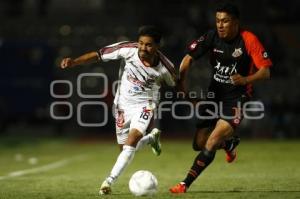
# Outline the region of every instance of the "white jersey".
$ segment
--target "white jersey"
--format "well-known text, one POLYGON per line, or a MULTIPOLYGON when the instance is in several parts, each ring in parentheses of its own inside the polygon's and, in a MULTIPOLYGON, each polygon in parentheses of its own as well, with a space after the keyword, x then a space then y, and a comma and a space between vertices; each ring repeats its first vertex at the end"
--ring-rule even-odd
POLYGON ((159 56, 159 62, 157 66, 153 67, 147 67, 143 64, 138 55, 138 44, 134 42, 120 42, 103 48, 99 50, 99 55, 102 61, 107 61, 111 60, 122 59, 125 61, 125 66, 121 78, 121 80, 114 102, 117 105, 121 108, 129 104, 146 103, 151 102, 158 103, 159 94, 159 90, 163 81, 170 86, 175 86, 175 72, 174 65, 160 52, 158 52, 159 56))

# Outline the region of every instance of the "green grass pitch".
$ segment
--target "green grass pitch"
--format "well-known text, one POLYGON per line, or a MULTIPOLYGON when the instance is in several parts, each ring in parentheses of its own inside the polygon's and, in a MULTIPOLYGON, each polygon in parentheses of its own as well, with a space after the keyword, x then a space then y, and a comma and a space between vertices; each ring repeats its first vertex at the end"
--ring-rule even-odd
POLYGON ((117 199, 137 198, 129 193, 128 184, 130 176, 137 170, 149 170, 155 174, 159 182, 158 193, 151 198, 165 199, 174 198, 194 199, 237 198, 270 198, 286 199, 293 198, 300 199, 300 141, 250 141, 242 140, 238 148, 238 158, 236 162, 229 164, 225 162, 225 155, 223 151, 218 152, 215 160, 209 168, 195 181, 186 194, 173 195, 168 192, 169 187, 177 183, 184 178, 196 154, 191 148, 190 141, 171 141, 163 138, 163 152, 158 158, 151 153, 150 147, 146 147, 137 153, 132 163, 113 187, 113 194, 108 196, 98 196, 98 190, 101 183, 108 174, 118 155, 118 148, 114 140, 87 142, 83 142, 72 140, 66 140, 44 139, 40 140, 16 142, 15 140, 0 138, 0 199, 74 199, 97 198, 117 199), (33 156, 37 160, 32 160, 33 156))

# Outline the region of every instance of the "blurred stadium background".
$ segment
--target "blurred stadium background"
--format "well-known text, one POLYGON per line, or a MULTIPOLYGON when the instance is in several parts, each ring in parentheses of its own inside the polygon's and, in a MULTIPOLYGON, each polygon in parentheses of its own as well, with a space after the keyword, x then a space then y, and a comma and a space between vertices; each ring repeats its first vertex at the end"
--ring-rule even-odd
MULTIPOLYGON (((162 28, 164 35, 162 51, 169 56, 178 68, 187 44, 209 28, 214 27, 214 4, 219 1, 207 0, 154 0, 150 1, 116 0, 0 0, 0 129, 0 199, 19 198, 96 198, 100 182, 108 173, 118 154, 118 149, 115 144, 114 127, 114 119, 110 110, 107 125, 100 127, 83 127, 78 124, 77 107, 84 102, 102 102, 111 107, 113 102, 112 83, 118 79, 119 62, 102 63, 64 70, 59 69, 58 65, 63 57, 75 57, 92 50, 96 50, 106 45, 123 40, 136 40, 136 33, 140 25, 153 24, 162 28), (103 79, 87 77, 82 78, 81 87, 77 88, 77 78, 81 73, 103 73, 107 74, 109 84, 106 97, 99 99, 84 99, 77 94, 78 88, 85 94, 98 94, 103 92, 103 79), (52 90, 58 95, 73 94, 69 97, 61 98, 51 96, 50 85, 55 80, 71 81, 73 87, 72 92, 67 84, 56 84, 52 90), (54 111, 56 116, 68 117, 71 105, 74 113, 68 120, 54 120, 50 115, 51 103, 69 103, 69 105, 55 105, 54 111)), ((260 120, 244 120, 239 130, 242 139, 237 162, 230 165, 224 162, 224 153, 218 153, 216 161, 193 186, 184 198, 299 198, 299 167, 300 107, 299 103, 300 51, 300 23, 299 15, 300 1, 262 0, 236 1, 241 11, 243 25, 256 33, 269 52, 274 62, 271 80, 255 85, 255 99, 263 102, 265 106, 265 117, 260 120)), ((163 130, 163 154, 158 160, 147 150, 141 151, 116 185, 113 198, 132 198, 128 190, 127 183, 131 174, 138 169, 146 169, 154 172, 160 183, 158 198, 175 198, 167 192, 170 186, 181 180, 196 153, 192 151, 190 144, 194 129, 194 120, 174 120, 169 112, 164 112, 162 119, 157 121, 157 125, 163 130)), ((195 63, 189 75, 190 91, 196 91, 201 96, 208 84, 210 69, 205 61, 195 63)), ((86 123, 104 122, 103 106, 82 106, 81 119, 86 123)), ((185 108, 179 106, 175 113, 184 114, 188 112, 185 108)), ((170 87, 164 90, 174 92, 170 87)))
MULTIPOLYGON (((102 127, 82 127, 77 123, 76 110, 77 105, 83 101, 103 101, 111 106, 113 98, 110 90, 106 97, 101 99, 82 99, 76 92, 76 80, 79 74, 86 72, 103 72, 108 75, 109 85, 118 78, 119 62, 112 62, 104 64, 95 64, 70 70, 59 70, 58 65, 62 58, 68 56, 75 57, 89 51, 98 49, 106 45, 123 40, 135 40, 138 27, 144 24, 155 24, 162 28, 164 33, 163 50, 178 67, 184 54, 185 46, 193 39, 197 37, 206 30, 214 26, 214 16, 213 7, 217 1, 175 0, 129 1, 103 0, 0 0, 0 58, 1 62, 0 85, 1 90, 0 101, 0 134, 5 135, 58 135, 108 135, 113 139, 114 125, 114 120, 110 113, 108 124, 102 127), (53 120, 50 116, 50 104, 56 101, 67 101, 72 104, 74 111, 73 116, 67 120, 53 120), (68 80, 74 83, 72 96, 65 99, 55 99, 50 94, 50 85, 53 80, 68 80)), ((255 138, 294 138, 299 137, 300 120, 299 113, 299 104, 300 90, 298 86, 300 71, 298 64, 300 60, 298 54, 300 47, 299 35, 300 31, 298 11, 300 2, 296 1, 265 0, 236 1, 240 8, 243 26, 249 28, 258 35, 270 54, 274 62, 271 81, 259 83, 256 87, 255 99, 262 101, 266 106, 265 117, 261 120, 245 120, 239 129, 242 137, 255 138)), ((165 136, 174 134, 185 136, 193 132, 194 128, 193 121, 189 120, 177 122, 167 112, 158 123, 165 132, 165 136)), ((199 93, 207 87, 210 69, 205 62, 196 63, 190 74, 190 88, 199 93)), ((82 108, 82 120, 88 123, 102 121, 101 110, 91 106, 82 108)), ((87 78, 82 81, 82 93, 97 94, 101 89, 101 81, 87 78)), ((64 116, 69 114, 69 108, 65 105, 57 105, 54 114, 64 116)), ((69 93, 69 88, 65 84, 61 84, 55 88, 55 93, 64 94, 69 93)))

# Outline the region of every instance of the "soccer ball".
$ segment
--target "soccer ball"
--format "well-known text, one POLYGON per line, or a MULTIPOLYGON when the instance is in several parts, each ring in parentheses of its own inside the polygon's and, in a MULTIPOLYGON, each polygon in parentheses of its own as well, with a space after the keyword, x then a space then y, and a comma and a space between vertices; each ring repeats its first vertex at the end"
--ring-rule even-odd
POLYGON ((158 184, 156 177, 149 171, 143 170, 138 170, 140 171, 136 171, 131 177, 129 181, 129 189, 133 195, 138 196, 146 196, 155 194, 157 192, 157 188, 158 184))

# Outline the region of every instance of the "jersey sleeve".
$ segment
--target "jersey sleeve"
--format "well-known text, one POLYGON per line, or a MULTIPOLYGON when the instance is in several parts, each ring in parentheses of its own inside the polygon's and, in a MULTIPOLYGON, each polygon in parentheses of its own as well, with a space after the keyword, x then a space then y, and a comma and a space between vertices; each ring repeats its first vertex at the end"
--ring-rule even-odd
POLYGON ((242 36, 244 40, 247 52, 251 58, 256 68, 270 67, 272 66, 272 62, 268 55, 268 54, 265 50, 265 49, 257 37, 252 33, 248 31, 243 31, 242 34, 242 36))
POLYGON ((137 43, 131 42, 120 42, 101 48, 98 52, 98 54, 101 60, 105 62, 107 61, 121 59, 125 59, 131 55, 134 51, 135 48, 137 48, 137 43))
POLYGON ((176 77, 175 77, 168 71, 166 71, 163 76, 164 76, 164 80, 168 86, 170 86, 174 87, 176 83, 176 77))
POLYGON ((169 86, 175 86, 177 77, 175 70, 174 64, 165 56, 159 51, 158 53, 159 53, 160 60, 164 66, 162 72, 162 76, 165 83, 169 86))
POLYGON ((211 48, 214 35, 215 35, 215 31, 208 31, 208 32, 204 34, 196 40, 192 41, 187 47, 186 51, 193 59, 197 59, 204 55, 207 51, 211 48))

